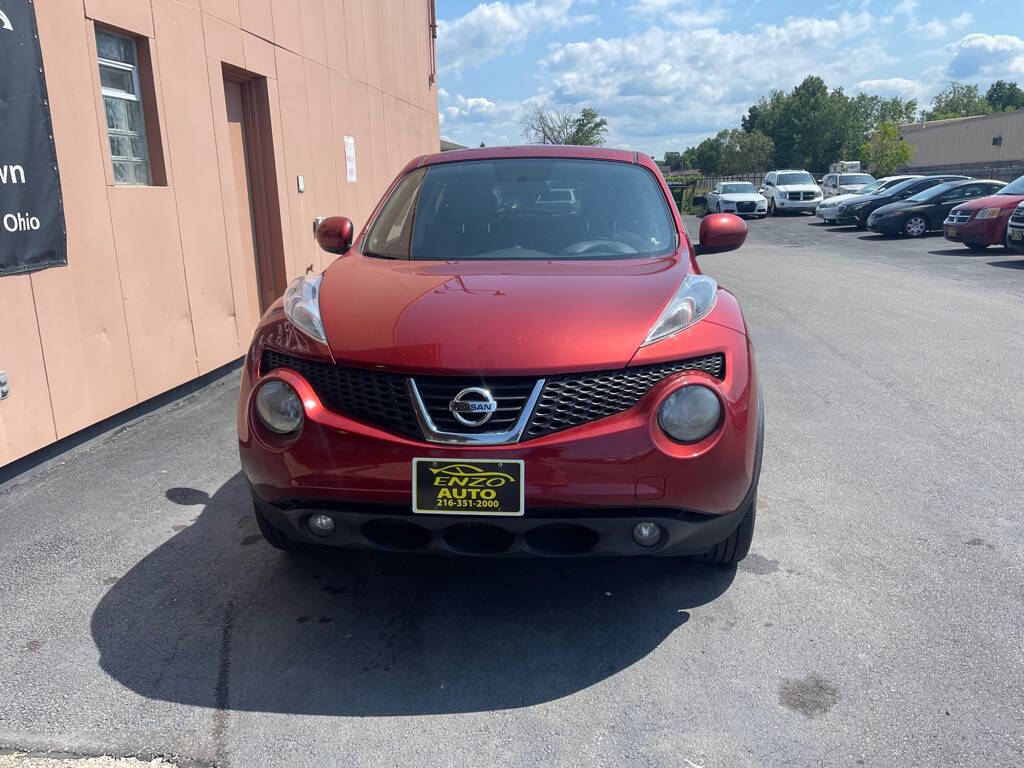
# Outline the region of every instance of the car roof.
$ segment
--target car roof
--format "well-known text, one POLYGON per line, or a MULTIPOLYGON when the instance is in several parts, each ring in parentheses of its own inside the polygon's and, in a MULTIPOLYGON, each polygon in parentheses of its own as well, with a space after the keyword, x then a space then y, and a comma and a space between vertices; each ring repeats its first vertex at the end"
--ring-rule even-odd
POLYGON ((440 152, 422 156, 415 167, 446 163, 481 160, 516 158, 563 158, 608 160, 622 162, 648 164, 653 162, 647 156, 632 150, 598 147, 532 144, 527 145, 469 148, 445 152, 440 152))

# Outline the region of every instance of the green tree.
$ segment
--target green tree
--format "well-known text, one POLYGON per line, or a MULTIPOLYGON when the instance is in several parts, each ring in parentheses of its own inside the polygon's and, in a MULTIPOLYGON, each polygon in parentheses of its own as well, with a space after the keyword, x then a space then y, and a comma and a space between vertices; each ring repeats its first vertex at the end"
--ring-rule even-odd
POLYGON ((682 154, 679 152, 669 151, 671 152, 665 152, 663 162, 673 171, 677 171, 682 169, 682 154))
POLYGON ((682 153, 681 164, 683 169, 693 169, 698 167, 697 164, 696 147, 689 147, 682 153))
POLYGON ((695 149, 694 158, 696 167, 705 175, 715 175, 720 173, 723 141, 718 137, 711 137, 702 141, 695 149))
POLYGON ((593 146, 603 145, 608 128, 606 119, 601 118, 597 110, 591 107, 585 107, 577 113, 575 107, 560 111, 539 105, 521 115, 520 124, 523 138, 533 143, 593 146))
POLYGON ((925 120, 939 120, 990 114, 992 110, 991 104, 980 93, 978 85, 974 84, 965 84, 955 81, 951 81, 948 87, 938 93, 934 98, 931 105, 931 109, 925 112, 925 120))
POLYGON ((991 84, 985 95, 985 99, 994 112, 1012 111, 1024 108, 1024 91, 1016 83, 1011 81, 997 80, 991 84))
POLYGON ((893 174, 909 165, 916 148, 905 142, 900 134, 897 123, 891 120, 884 120, 879 126, 878 130, 866 150, 870 157, 870 166, 877 176, 887 176, 893 174))
POLYGON ((774 144, 771 139, 758 131, 748 132, 735 129, 728 131, 722 131, 715 137, 721 144, 719 173, 735 175, 765 170, 770 165, 774 152, 774 144))
POLYGON ((865 146, 882 121, 890 120, 898 124, 913 121, 918 108, 917 101, 897 98, 884 99, 877 96, 860 93, 851 97, 840 88, 830 90, 820 77, 809 76, 789 93, 775 90, 750 107, 741 120, 743 131, 747 133, 759 132, 773 141, 774 151, 771 161, 777 167, 803 167, 813 170, 822 170, 836 160, 859 160, 866 163, 869 158, 865 146))

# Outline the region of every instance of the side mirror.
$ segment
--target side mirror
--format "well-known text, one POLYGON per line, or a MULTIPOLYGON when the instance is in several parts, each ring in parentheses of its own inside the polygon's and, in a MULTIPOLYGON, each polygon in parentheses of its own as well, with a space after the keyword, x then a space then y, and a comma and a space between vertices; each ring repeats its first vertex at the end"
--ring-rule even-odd
POLYGON ((323 219, 317 219, 314 223, 314 228, 315 239, 322 249, 330 253, 342 255, 347 252, 352 245, 354 230, 352 221, 345 217, 333 216, 323 219))
POLYGON ((699 230, 699 243, 695 248, 697 255, 735 250, 745 242, 748 230, 745 222, 735 214, 722 213, 707 216, 702 219, 699 230))

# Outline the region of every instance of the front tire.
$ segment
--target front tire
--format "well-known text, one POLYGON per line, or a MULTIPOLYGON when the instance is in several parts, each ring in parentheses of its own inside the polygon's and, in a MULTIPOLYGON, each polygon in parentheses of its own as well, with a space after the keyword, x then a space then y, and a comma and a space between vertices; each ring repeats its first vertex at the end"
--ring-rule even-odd
POLYGON ((914 238, 921 237, 927 232, 928 228, 927 222, 924 217, 915 215, 907 218, 902 227, 903 232, 907 237, 914 238))
POLYGON ((774 198, 770 198, 768 203, 768 207, 767 216, 776 216, 777 212, 774 200, 774 198))
POLYGON ((756 495, 751 500, 747 511, 735 531, 728 537, 703 554, 697 557, 697 561, 711 565, 724 566, 736 564, 741 561, 749 554, 754 532, 756 513, 756 495))

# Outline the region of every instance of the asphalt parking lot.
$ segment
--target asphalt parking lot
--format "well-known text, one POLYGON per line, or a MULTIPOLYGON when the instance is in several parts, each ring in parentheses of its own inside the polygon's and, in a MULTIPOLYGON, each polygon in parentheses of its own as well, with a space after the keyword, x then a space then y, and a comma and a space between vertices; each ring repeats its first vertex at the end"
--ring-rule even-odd
POLYGON ((395 766, 1019 766, 1024 763, 1022 617, 1024 610, 1021 436, 1024 432, 1024 256, 995 249, 978 254, 934 236, 914 242, 821 225, 805 216, 751 221, 748 245, 735 253, 702 256, 702 267, 740 297, 755 342, 767 411, 764 460, 753 554, 734 571, 669 560, 521 562, 387 557, 353 554, 297 561, 264 545, 252 519, 234 445, 236 376, 229 377, 0 485, 0 748, 172 758, 181 764, 395 766))

